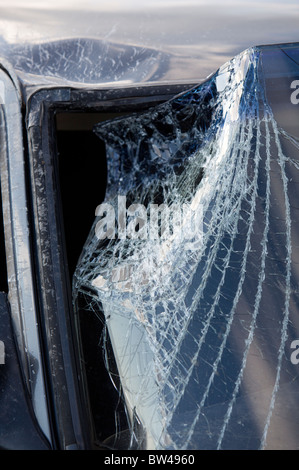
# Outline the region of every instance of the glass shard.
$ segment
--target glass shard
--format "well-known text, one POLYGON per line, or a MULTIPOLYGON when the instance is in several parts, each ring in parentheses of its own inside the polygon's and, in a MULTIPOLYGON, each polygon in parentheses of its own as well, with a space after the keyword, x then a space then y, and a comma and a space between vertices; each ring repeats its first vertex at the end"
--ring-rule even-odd
MULTIPOLYGON (((168 449, 244 449, 299 448, 299 396, 295 341, 299 336, 298 282, 299 104, 298 80, 299 76, 299 45, 259 47, 247 50, 222 67, 205 83, 149 111, 97 125, 94 132, 106 142, 108 166, 108 187, 104 205, 97 206, 95 221, 82 252, 73 281, 74 304, 76 309, 78 296, 84 292, 92 309, 102 312, 110 339, 130 426, 127 448, 168 449)), ((117 435, 113 446, 118 447, 117 435)))

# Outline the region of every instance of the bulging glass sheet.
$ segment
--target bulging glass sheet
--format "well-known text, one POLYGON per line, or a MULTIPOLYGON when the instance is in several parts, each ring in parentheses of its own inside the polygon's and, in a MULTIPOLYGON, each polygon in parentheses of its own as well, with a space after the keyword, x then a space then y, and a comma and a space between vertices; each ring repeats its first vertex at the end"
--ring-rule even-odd
MULTIPOLYGON (((81 292, 89 299, 91 309, 102 312, 112 348, 120 382, 119 390, 126 407, 130 430, 127 448, 152 449, 299 449, 299 308, 298 304, 299 218, 299 45, 256 47, 247 50, 223 66, 202 85, 146 112, 96 125, 95 132, 106 143, 108 166, 108 187, 104 203, 95 205, 95 221, 82 252, 73 281, 74 306, 81 292)), ((116 435, 112 446, 119 447, 116 435)))

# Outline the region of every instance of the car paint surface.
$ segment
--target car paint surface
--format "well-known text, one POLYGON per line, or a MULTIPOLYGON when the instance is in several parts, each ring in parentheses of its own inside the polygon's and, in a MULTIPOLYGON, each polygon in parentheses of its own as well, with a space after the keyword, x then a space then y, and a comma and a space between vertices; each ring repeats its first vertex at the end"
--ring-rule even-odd
POLYGON ((248 48, 256 45, 295 42, 298 38, 299 5, 295 0, 283 2, 273 0, 255 1, 242 0, 222 2, 218 0, 180 1, 173 0, 155 1, 151 0, 122 2, 118 1, 73 1, 67 0, 47 2, 30 1, 26 2, 14 0, 8 4, 2 0, 0 4, 0 55, 9 60, 24 82, 35 86, 47 83, 54 85, 60 80, 76 83, 111 86, 129 86, 157 82, 161 83, 182 82, 196 83, 203 80, 231 58, 248 48), (59 41, 60 47, 54 44, 59 41))

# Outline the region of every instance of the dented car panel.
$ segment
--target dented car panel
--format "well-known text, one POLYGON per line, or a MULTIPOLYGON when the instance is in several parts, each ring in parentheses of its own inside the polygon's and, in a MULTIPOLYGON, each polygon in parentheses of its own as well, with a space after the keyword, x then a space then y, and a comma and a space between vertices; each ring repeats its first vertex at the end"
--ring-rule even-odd
POLYGON ((116 10, 113 2, 85 3, 63 1, 44 6, 14 2, 15 10, 0 1, 0 119, 1 183, 5 245, 3 279, 8 283, 1 298, 0 363, 0 448, 193 450, 200 449, 250 449, 299 448, 296 341, 298 337, 297 212, 299 47, 297 42, 298 6, 292 1, 287 7, 279 2, 230 2, 212 9, 210 3, 130 2, 116 10), (5 423, 13 416, 15 420, 15 431, 5 423))

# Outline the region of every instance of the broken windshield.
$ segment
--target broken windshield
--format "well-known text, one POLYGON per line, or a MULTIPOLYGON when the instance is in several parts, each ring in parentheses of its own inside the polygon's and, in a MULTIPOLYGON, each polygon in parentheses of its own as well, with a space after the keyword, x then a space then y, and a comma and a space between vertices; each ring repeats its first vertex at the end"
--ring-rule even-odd
MULTIPOLYGON (((74 306, 78 311, 78 298, 83 293, 89 310, 96 316, 103 314, 106 332, 99 343, 106 353, 106 364, 112 378, 118 376, 117 388, 126 408, 128 427, 126 448, 167 449, 255 449, 298 448, 299 438, 298 346, 299 342, 298 270, 299 68, 299 45, 253 47, 231 60, 204 83, 147 112, 120 118, 97 125, 94 132, 106 143, 108 174, 107 192, 104 203, 95 206, 95 220, 82 252, 73 280, 74 306), (108 339, 113 352, 113 371, 108 359, 108 339)), ((107 445, 117 449, 124 445, 117 430, 107 445)))

